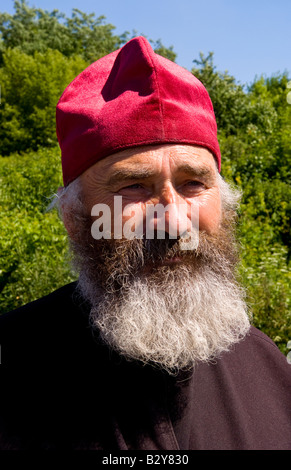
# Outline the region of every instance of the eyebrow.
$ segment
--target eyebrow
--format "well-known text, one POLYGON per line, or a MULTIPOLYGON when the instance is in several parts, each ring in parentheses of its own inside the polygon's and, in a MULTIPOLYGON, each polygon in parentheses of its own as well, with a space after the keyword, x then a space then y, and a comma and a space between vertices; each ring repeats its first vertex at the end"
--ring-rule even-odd
POLYGON ((149 178, 155 175, 155 172, 149 169, 143 168, 145 169, 137 169, 124 168, 122 169, 118 169, 113 171, 109 177, 107 181, 107 186, 112 186, 117 183, 135 180, 140 180, 144 179, 149 178))
MULTIPOLYGON (((137 181, 147 179, 156 175, 156 172, 149 168, 123 168, 114 170, 110 175, 107 181, 107 186, 113 186, 121 182, 123 183, 129 181, 137 181)), ((211 178, 215 177, 213 169, 210 168, 203 165, 197 165, 194 167, 187 163, 183 163, 176 168, 175 173, 182 172, 192 177, 211 178)))
POLYGON ((191 165, 187 163, 183 163, 177 167, 177 171, 179 171, 189 175, 190 176, 201 177, 214 177, 214 173, 213 169, 208 167, 204 165, 198 165, 194 167, 191 165))

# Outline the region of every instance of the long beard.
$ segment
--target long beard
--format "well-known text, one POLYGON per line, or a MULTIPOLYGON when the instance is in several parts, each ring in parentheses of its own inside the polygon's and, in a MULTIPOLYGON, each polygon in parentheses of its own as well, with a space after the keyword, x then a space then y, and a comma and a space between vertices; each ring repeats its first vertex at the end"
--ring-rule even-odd
POLYGON ((219 232, 215 236, 200 232, 198 249, 191 251, 180 251, 180 240, 94 240, 87 235, 90 231, 88 220, 83 222, 79 243, 71 242, 75 265, 79 271, 79 290, 91 305, 90 318, 93 328, 97 329, 103 341, 110 347, 129 360, 136 360, 146 364, 149 363, 173 373, 191 368, 198 362, 210 361, 229 349, 247 334, 250 324, 242 288, 238 285, 235 275, 237 256, 231 220, 225 220, 219 232), (167 263, 168 260, 180 258, 178 263, 167 263))

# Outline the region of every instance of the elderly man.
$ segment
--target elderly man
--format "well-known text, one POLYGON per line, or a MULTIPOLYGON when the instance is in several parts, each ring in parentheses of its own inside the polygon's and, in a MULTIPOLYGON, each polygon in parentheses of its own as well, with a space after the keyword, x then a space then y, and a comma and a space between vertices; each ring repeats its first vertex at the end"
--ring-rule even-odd
POLYGON ((285 358, 269 338, 251 326, 243 291, 236 280, 237 251, 234 236, 234 225, 238 194, 219 176, 221 160, 212 105, 205 88, 191 73, 154 53, 147 41, 141 37, 130 41, 121 49, 97 61, 80 74, 66 89, 57 105, 57 132, 62 154, 64 188, 59 190, 58 203, 69 237, 74 263, 79 271, 79 280, 47 296, 2 317, 0 324, 2 352, 1 410, 0 415, 1 448, 22 449, 176 450, 215 449, 291 449, 291 370, 285 358), (159 224, 162 215, 152 212, 148 222, 149 207, 165 207, 163 230, 159 224), (195 233, 199 241, 191 245, 195 233))

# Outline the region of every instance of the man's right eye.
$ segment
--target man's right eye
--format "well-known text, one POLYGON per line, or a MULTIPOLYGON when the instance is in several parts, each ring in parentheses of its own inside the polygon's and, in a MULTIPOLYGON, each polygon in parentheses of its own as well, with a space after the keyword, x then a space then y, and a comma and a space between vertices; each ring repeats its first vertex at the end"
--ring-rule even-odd
POLYGON ((149 189, 138 183, 135 183, 122 187, 118 190, 118 194, 127 198, 131 200, 143 200, 148 199, 151 193, 150 193, 149 189))
POLYGON ((124 189, 142 189, 142 186, 140 184, 136 183, 136 184, 129 185, 125 187, 121 188, 124 189))

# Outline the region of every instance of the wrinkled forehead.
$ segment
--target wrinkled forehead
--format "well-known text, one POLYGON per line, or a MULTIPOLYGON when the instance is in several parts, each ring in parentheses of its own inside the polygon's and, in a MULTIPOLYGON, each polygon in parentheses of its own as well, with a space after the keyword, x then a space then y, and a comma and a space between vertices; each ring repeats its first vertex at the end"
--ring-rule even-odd
POLYGON ((84 176, 95 174, 118 177, 119 173, 123 175, 125 171, 137 173, 139 172, 144 175, 157 175, 166 170, 170 173, 174 173, 178 171, 190 172, 202 175, 205 174, 210 174, 214 175, 218 172, 216 160, 212 153, 207 148, 190 145, 177 145, 163 144, 165 145, 145 146, 129 149, 116 153, 97 162, 84 172, 84 176))

